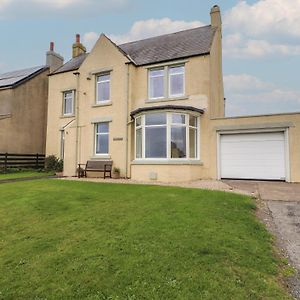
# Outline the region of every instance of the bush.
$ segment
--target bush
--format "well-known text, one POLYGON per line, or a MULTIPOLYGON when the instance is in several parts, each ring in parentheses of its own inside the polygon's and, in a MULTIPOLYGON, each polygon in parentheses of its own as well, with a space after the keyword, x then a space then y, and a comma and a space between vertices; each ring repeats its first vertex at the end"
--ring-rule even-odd
POLYGON ((45 169, 48 171, 53 171, 62 172, 63 170, 63 160, 58 158, 54 155, 50 155, 45 158, 45 169))

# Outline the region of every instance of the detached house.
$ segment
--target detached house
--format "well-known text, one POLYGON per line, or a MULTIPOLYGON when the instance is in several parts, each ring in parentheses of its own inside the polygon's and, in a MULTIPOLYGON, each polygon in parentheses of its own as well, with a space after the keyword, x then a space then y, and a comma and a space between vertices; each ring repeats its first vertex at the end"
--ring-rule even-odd
POLYGON ((63 64, 63 58, 54 51, 54 44, 51 42, 51 47, 47 54, 47 59, 45 65, 5 73, 0 75, 0 153, 17 153, 21 154, 38 153, 45 153, 46 139, 47 115, 48 85, 48 74, 58 68, 63 64))
POLYGON ((112 160, 114 166, 121 170, 121 176, 139 180, 153 180, 173 182, 209 178, 230 178, 273 179, 300 182, 300 114, 290 114, 229 118, 224 117, 224 99, 222 65, 222 31, 220 10, 218 6, 214 6, 211 11, 211 25, 124 44, 118 45, 102 34, 91 52, 87 54, 78 35, 73 46, 73 58, 49 76, 49 95, 46 155, 54 154, 64 159, 64 175, 75 176, 78 163, 84 163, 89 160, 112 160))

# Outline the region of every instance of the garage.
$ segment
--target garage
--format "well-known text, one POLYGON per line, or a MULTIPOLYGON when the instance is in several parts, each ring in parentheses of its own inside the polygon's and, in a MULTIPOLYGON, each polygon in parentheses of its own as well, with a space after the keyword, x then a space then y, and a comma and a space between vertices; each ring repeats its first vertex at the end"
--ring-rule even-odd
POLYGON ((279 132, 263 132, 241 133, 224 133, 220 134, 219 153, 219 173, 221 178, 234 179, 249 179, 272 180, 287 180, 287 157, 285 131, 281 131, 279 132))

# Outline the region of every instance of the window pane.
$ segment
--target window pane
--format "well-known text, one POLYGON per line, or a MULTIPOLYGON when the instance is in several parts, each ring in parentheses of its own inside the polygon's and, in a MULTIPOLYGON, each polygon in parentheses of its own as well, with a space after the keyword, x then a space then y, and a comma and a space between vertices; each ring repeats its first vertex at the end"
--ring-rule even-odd
POLYGON ((64 101, 63 110, 63 114, 72 114, 73 112, 73 92, 65 92, 64 95, 64 101))
POLYGON ((185 124, 185 115, 181 114, 172 114, 172 123, 179 124, 185 124))
POLYGON ((150 98, 155 98, 164 97, 164 70, 162 69, 160 70, 150 70, 149 73, 149 89, 150 93, 149 94, 150 98))
POLYGON ((136 118, 136 127, 142 126, 141 125, 141 117, 137 117, 139 118, 136 118))
POLYGON ((96 126, 96 132, 99 133, 108 133, 109 131, 109 125, 106 121, 105 123, 98 123, 96 126))
POLYGON ((142 158, 142 128, 140 128, 136 130, 136 158, 142 158))
POLYGON ((197 130, 192 128, 189 128, 189 138, 190 158, 197 158, 197 130))
POLYGON ((169 69, 169 73, 172 74, 183 74, 184 72, 184 66, 181 66, 177 67, 172 67, 169 69))
POLYGON ((147 127, 145 130, 145 135, 146 133, 145 140, 145 157, 148 158, 166 158, 167 156, 166 131, 166 127, 164 126, 162 127, 147 127))
POLYGON ((72 114, 73 112, 73 103, 72 98, 65 98, 64 105, 64 114, 72 114))
POLYGON ((186 127, 184 126, 180 127, 171 127, 171 158, 185 158, 186 156, 186 127))
POLYGON ((145 117, 145 124, 148 125, 155 125, 166 124, 166 114, 164 113, 154 113, 152 114, 146 114, 145 117))
POLYGON ((154 78, 150 78, 150 98, 156 98, 163 97, 164 95, 164 78, 162 77, 152 77, 154 78))
POLYGON ((184 93, 184 75, 182 74, 178 74, 176 75, 170 75, 170 95, 183 95, 184 93))
POLYGON ((97 81, 100 82, 105 81, 109 81, 110 79, 110 75, 108 74, 106 75, 102 75, 97 77, 97 81))
POLYGON ((197 118, 193 116, 190 115, 189 118, 189 125, 195 127, 197 127, 197 118))
POLYGON ((96 154, 108 154, 109 142, 109 135, 107 134, 101 134, 96 136, 96 154))
POLYGON ((149 75, 150 73, 150 77, 164 76, 164 69, 159 69, 157 70, 150 70, 149 75))
POLYGON ((110 100, 110 82, 108 81, 106 82, 101 82, 97 84, 98 92, 98 97, 97 102, 106 101, 110 100))

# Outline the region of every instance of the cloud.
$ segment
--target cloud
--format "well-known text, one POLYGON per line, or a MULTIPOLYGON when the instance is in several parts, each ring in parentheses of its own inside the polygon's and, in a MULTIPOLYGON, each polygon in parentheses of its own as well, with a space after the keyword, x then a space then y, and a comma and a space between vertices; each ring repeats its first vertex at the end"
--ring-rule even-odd
POLYGON ((84 46, 89 50, 87 51, 90 51, 98 39, 99 38, 99 34, 95 32, 88 32, 84 34, 83 38, 83 42, 84 46))
POLYGON ((280 44, 272 43, 266 40, 263 40, 247 38, 238 33, 225 35, 223 41, 223 49, 224 55, 228 57, 239 58, 263 58, 266 56, 291 56, 300 55, 300 45, 280 44))
POLYGON ((236 75, 230 75, 224 76, 224 83, 226 99, 226 116, 241 115, 262 114, 287 112, 300 111, 300 91, 285 89, 276 86, 275 84, 261 80, 254 76, 246 74, 240 74, 236 75))
POLYGON ((97 15, 102 14, 108 11, 117 11, 123 9, 129 2, 129 0, 26 0, 28 1, 20 0, 0 0, 0 19, 18 18, 35 17, 42 17, 53 16, 55 13, 55 16, 61 15, 73 17, 97 15))
POLYGON ((294 37, 300 37, 300 17, 299 19, 300 4, 300 0, 261 0, 251 5, 246 2, 248 1, 241 1, 231 9, 225 13, 224 24, 227 28, 242 31, 251 36, 267 36, 271 34, 286 35, 294 37))
POLYGON ((300 45, 299 41, 300 33, 300 19, 299 15, 300 7, 300 0, 260 0, 251 5, 244 1, 240 1, 232 8, 225 12, 224 21, 224 27, 225 31, 224 38, 224 53, 227 57, 240 58, 263 58, 267 56, 291 56, 300 55, 300 45))

